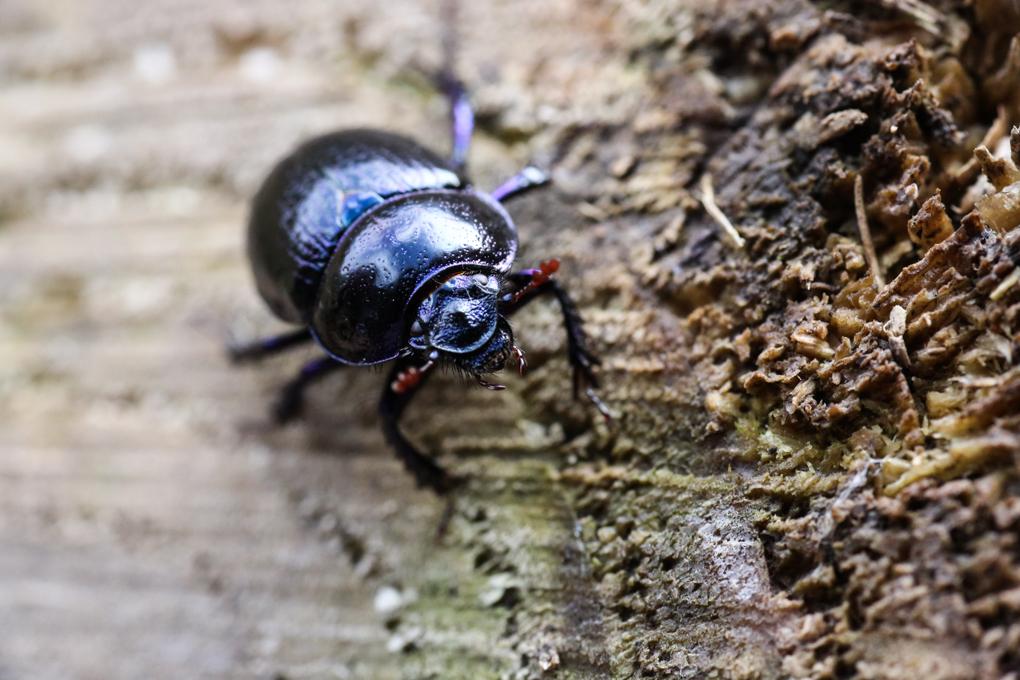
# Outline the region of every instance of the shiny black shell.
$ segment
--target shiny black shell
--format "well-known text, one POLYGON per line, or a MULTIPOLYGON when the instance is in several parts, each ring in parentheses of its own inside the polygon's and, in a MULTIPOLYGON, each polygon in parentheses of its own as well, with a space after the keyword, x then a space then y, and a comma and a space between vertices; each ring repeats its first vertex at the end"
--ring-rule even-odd
POLYGON ((454 274, 466 271, 493 274, 508 274, 516 252, 517 236, 509 216, 497 202, 480 192, 440 190, 413 193, 391 198, 363 214, 345 233, 325 272, 310 327, 317 340, 332 356, 348 363, 371 364, 395 358, 407 340, 405 329, 407 317, 419 301, 454 274))
POLYGON ((513 223, 500 204, 486 195, 467 188, 466 180, 445 160, 411 140, 398 135, 370 130, 355 130, 336 133, 310 140, 276 166, 256 195, 248 231, 248 251, 259 292, 276 315, 286 321, 309 325, 319 344, 334 358, 349 364, 372 364, 395 358, 406 344, 410 309, 449 276, 465 271, 504 274, 509 271, 518 245, 513 223), (344 197, 361 192, 379 195, 381 200, 344 225, 340 218, 344 197))
POLYGON ((374 192, 383 198, 425 189, 462 188, 467 183, 448 162, 410 139, 394 134, 372 130, 348 130, 325 135, 306 142, 273 169, 254 198, 248 229, 248 253, 260 294, 279 318, 294 323, 308 323, 315 303, 323 272, 346 228, 338 219, 344 194, 361 191, 374 192))

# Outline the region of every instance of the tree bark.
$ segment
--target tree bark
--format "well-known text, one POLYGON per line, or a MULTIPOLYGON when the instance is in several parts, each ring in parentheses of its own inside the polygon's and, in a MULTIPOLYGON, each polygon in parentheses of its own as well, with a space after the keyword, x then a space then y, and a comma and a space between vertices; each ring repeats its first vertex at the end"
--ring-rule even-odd
POLYGON ((403 432, 463 482, 449 503, 415 487, 384 443, 375 413, 383 372, 344 370, 311 389, 302 422, 276 429, 265 415, 276 391, 315 349, 248 367, 229 366, 223 344, 283 330, 258 300, 242 256, 246 202, 275 161, 309 135, 365 125, 405 133, 442 152, 450 145, 444 100, 432 87, 450 17, 425 0, 218 4, 92 2, 52 4, 12 0, 0 8, 0 467, 0 678, 164 678, 1006 678, 1020 671, 1017 453, 1020 449, 1020 230, 1020 143, 1009 136, 1020 115, 1016 7, 1006 2, 609 1, 464 2, 457 15, 457 69, 473 96, 479 124, 468 165, 479 188, 491 189, 529 162, 551 169, 554 184, 508 205, 521 233, 520 267, 561 258, 560 280, 578 301, 601 362, 599 395, 614 417, 606 423, 590 402, 572 399, 561 317, 553 302, 532 304, 512 320, 529 369, 493 394, 452 375, 435 375, 403 418, 403 432))

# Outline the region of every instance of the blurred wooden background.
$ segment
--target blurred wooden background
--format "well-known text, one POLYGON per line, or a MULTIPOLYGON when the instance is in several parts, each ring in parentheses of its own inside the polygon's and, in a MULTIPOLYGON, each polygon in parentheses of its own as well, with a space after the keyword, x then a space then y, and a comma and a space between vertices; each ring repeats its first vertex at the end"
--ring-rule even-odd
MULTIPOLYGON (((406 571, 445 563, 433 538, 443 505, 429 493, 417 491, 382 442, 374 412, 383 375, 371 370, 340 376, 314 392, 308 422, 273 432, 264 419, 275 390, 313 351, 243 369, 228 365, 222 347, 230 333, 247 339, 279 329, 254 293, 242 252, 247 199, 272 164, 304 137, 335 128, 363 125, 387 128, 415 136, 441 151, 448 147, 445 102, 431 90, 425 74, 440 62, 439 4, 427 1, 166 2, 5 0, 0 5, 0 575, 0 678, 395 678, 393 658, 401 649, 384 625, 391 607, 415 596, 403 585, 406 571)), ((465 7, 463 60, 473 60, 470 77, 486 72, 504 84, 490 93, 489 110, 517 99, 521 126, 535 125, 522 71, 532 59, 583 60, 598 48, 598 35, 564 41, 559 26, 592 15, 574 3, 490 3, 465 7)), ((471 161, 481 186, 492 188, 530 157, 527 145, 508 145, 479 136, 471 161)), ((466 423, 462 435, 496 406, 512 426, 514 397, 496 397, 439 379, 437 392, 466 423)))

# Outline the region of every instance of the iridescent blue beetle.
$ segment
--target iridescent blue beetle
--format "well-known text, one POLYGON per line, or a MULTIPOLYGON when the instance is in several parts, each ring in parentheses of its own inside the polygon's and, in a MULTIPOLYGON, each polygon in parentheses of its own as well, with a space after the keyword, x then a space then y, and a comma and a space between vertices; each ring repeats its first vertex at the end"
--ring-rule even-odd
POLYGON ((490 389, 503 389, 482 379, 483 375, 499 371, 512 356, 524 370, 523 354, 516 346, 507 317, 540 294, 552 293, 560 304, 567 332, 569 360, 573 368, 575 396, 580 388, 602 409, 591 388, 598 386, 592 368, 599 362, 591 352, 576 306, 552 275, 558 267, 556 259, 543 263, 539 269, 511 272, 518 242, 515 226, 499 202, 547 182, 546 174, 530 166, 489 194, 474 189, 463 172, 474 118, 464 89, 451 77, 442 83, 451 101, 454 152, 448 161, 404 136, 368 129, 335 132, 308 141, 274 168, 254 198, 248 229, 248 253, 259 292, 280 319, 303 326, 301 330, 230 350, 235 361, 261 358, 314 338, 328 356, 310 363, 286 387, 272 414, 279 423, 299 415, 304 387, 331 371, 346 365, 365 366, 396 359, 379 407, 386 437, 418 483, 444 493, 453 486, 450 477, 433 461, 416 450, 400 433, 396 422, 432 366, 443 361, 460 369, 490 389))

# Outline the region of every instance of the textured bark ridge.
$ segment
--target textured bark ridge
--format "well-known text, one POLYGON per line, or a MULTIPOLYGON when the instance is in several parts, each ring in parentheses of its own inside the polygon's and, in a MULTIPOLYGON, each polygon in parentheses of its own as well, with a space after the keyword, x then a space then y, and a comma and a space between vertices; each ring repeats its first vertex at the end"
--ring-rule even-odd
POLYGON ((854 16, 801 4, 686 11, 679 7, 644 7, 658 22, 688 27, 638 47, 649 78, 642 106, 629 124, 609 125, 568 139, 566 156, 588 180, 581 210, 627 259, 630 277, 587 276, 595 335, 606 342, 608 398, 621 412, 613 431, 578 455, 587 462, 560 468, 560 481, 572 490, 578 523, 593 566, 614 677, 699 677, 712 671, 724 677, 999 677, 1016 669, 1008 591, 1016 585, 1013 456, 1019 448, 1015 334, 1020 297, 1016 284, 1016 158, 1010 159, 1008 123, 1016 119, 1015 91, 996 84, 1014 78, 1009 38, 966 23, 956 7, 901 6, 892 12, 872 7, 854 16), (983 139, 1001 158, 974 149, 983 139))
POLYGON ((508 206, 522 233, 521 267, 557 256, 602 360, 600 393, 614 420, 571 398, 561 318, 554 304, 537 303, 513 318, 530 370, 497 395, 437 375, 406 414, 404 432, 462 480, 445 534, 437 536, 444 501, 414 489, 380 438, 373 406, 383 375, 345 371, 310 390, 304 422, 276 431, 259 421, 278 386, 313 352, 253 369, 227 366, 218 338, 280 331, 251 290, 240 247, 245 202, 273 162, 301 139, 332 129, 368 125, 402 132, 444 149, 444 104, 426 77, 440 62, 441 14, 431 4, 402 0, 384 12, 367 0, 233 5, 93 2, 70 17, 25 0, 0 7, 0 145, 0 353, 0 442, 5 519, 0 524, 0 667, 5 677, 548 678, 1009 678, 1020 672, 1020 344, 1020 132, 1020 14, 1011 2, 742 0, 711 2, 665 0, 474 2, 461 6, 459 69, 475 99, 480 128, 470 162, 478 186, 490 189, 530 160, 552 169, 554 185, 508 206))

